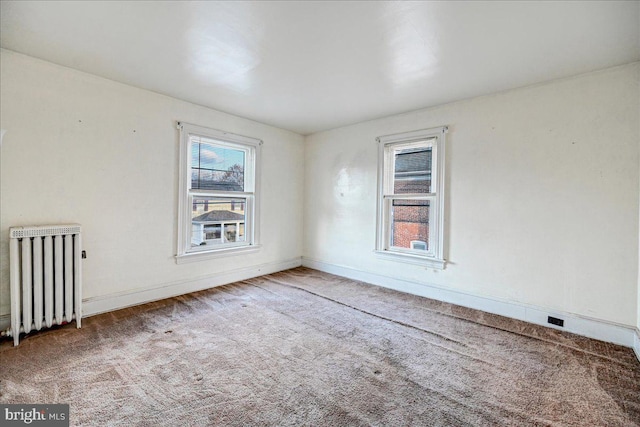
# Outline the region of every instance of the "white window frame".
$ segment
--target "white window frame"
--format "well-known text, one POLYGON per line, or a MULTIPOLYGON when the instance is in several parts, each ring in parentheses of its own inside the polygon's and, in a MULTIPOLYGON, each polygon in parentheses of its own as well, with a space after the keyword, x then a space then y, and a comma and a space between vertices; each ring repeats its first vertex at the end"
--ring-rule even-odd
POLYGON ((445 143, 448 126, 438 127, 378 137, 378 186, 376 252, 379 256, 398 261, 406 262, 444 270, 446 263, 444 256, 445 177, 445 143), (422 251, 396 247, 391 245, 392 230, 391 217, 392 202, 397 199, 424 200, 430 200, 429 229, 429 249, 426 253, 422 251), (413 145, 422 146, 428 140, 432 146, 432 160, 431 193, 421 194, 394 194, 393 188, 395 171, 394 150, 400 148, 409 148, 413 145))
POLYGON ((256 251, 259 250, 259 209, 261 149, 263 142, 258 139, 191 124, 178 121, 177 127, 180 132, 178 229, 176 262, 179 264, 189 262, 256 251), (216 145, 224 146, 245 151, 245 187, 243 192, 196 189, 191 188, 191 135, 215 140, 216 145), (238 198, 245 199, 245 241, 229 243, 216 247, 208 246, 192 247, 191 243, 192 223, 191 214, 193 199, 206 196, 238 198))

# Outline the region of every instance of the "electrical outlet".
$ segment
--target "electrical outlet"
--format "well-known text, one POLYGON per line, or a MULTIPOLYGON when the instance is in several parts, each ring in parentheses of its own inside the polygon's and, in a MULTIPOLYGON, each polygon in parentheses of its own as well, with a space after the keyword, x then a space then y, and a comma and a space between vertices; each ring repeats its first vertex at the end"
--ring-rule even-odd
POLYGON ((551 317, 553 316, 548 316, 548 323, 561 327, 565 326, 564 325, 564 320, 559 318, 551 317))

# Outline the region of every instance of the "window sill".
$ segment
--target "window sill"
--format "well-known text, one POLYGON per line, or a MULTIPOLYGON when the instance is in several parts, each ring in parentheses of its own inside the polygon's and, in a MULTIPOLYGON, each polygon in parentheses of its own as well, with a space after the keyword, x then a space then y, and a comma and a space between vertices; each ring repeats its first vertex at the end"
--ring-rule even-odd
POLYGON ((194 252, 175 256, 176 263, 181 264, 225 257, 230 256, 250 253, 254 253, 260 250, 261 245, 252 245, 248 246, 242 246, 211 250, 209 251, 194 252))
POLYGON ((422 266, 427 268, 444 269, 446 265, 446 260, 431 257, 427 257, 383 250, 374 250, 375 254, 380 257, 383 258, 396 261, 413 264, 422 266))

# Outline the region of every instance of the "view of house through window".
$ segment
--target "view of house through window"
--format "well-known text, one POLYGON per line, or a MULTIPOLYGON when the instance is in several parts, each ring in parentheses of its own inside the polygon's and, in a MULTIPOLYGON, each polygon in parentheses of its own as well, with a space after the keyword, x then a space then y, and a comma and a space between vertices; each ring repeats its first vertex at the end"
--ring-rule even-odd
POLYGON ((235 242, 245 242, 245 220, 246 222, 245 210, 246 200, 239 198, 227 198, 203 197, 193 199, 192 210, 192 233, 191 242, 192 246, 213 245, 235 242))
MULTIPOLYGON (((208 141, 200 137, 191 137, 191 189, 221 192, 244 192, 245 184, 245 165, 246 151, 242 149, 236 149, 216 145, 214 141, 208 141)), ((217 245, 244 241, 245 212, 246 198, 231 198, 206 196, 198 197, 194 196, 192 204, 192 233, 191 246, 217 245)))
POLYGON ((218 246, 246 241, 245 234, 245 225, 247 221, 246 207, 249 203, 250 194, 241 196, 245 189, 251 183, 246 183, 246 161, 251 149, 211 139, 198 135, 191 135, 190 142, 191 165, 190 169, 192 201, 191 220, 191 247, 218 246), (238 193, 238 197, 227 197, 229 193, 238 193))
POLYGON ((229 248, 234 250, 255 244, 256 170, 260 141, 255 139, 191 125, 184 124, 180 126, 183 133, 181 139, 183 160, 188 166, 183 171, 182 189, 183 195, 181 222, 181 241, 177 256, 191 253, 222 250, 229 248))

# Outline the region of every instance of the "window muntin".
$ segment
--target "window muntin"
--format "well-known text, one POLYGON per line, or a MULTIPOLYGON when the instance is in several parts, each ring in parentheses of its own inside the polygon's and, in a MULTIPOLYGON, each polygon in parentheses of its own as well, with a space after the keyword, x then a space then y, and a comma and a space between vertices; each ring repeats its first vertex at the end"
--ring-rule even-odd
POLYGON ((439 128, 387 136, 378 138, 379 144, 379 187, 377 253, 420 262, 439 268, 444 268, 443 248, 444 178, 444 138, 447 128, 439 128))
POLYGON ((255 139, 183 123, 178 125, 181 132, 181 159, 180 184, 181 194, 179 211, 179 237, 177 258, 198 254, 203 255, 248 249, 257 246, 257 174, 261 141, 255 139))

